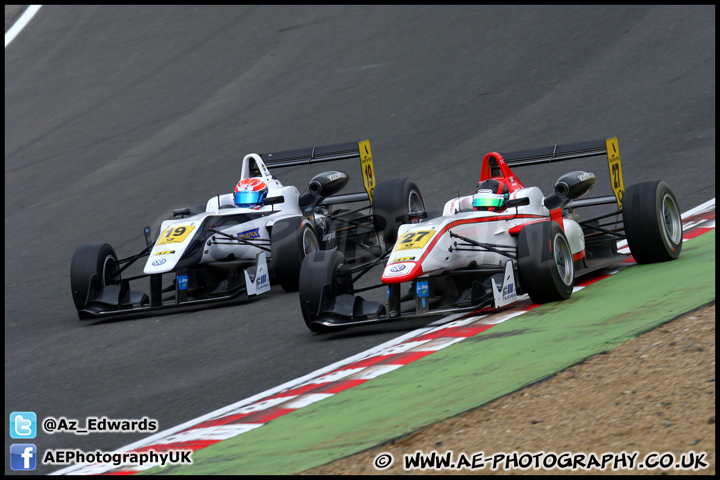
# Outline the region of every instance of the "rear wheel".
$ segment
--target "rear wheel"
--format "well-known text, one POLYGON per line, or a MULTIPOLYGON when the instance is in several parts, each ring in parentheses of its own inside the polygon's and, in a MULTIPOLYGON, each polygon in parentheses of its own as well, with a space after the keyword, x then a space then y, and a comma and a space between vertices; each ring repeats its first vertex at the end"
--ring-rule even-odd
POLYGON ((626 190, 623 199, 623 219, 628 245, 633 256, 638 264, 647 264, 677 259, 682 249, 682 220, 676 197, 665 181, 651 181, 629 186, 626 190))
POLYGON ((399 226, 411 222, 409 213, 425 211, 425 206, 419 189, 414 182, 406 178, 385 181, 378 184, 373 193, 373 214, 385 218, 385 225, 381 227, 379 222, 376 226, 377 231, 382 231, 385 243, 389 246, 395 243, 399 226))
POLYGON ((98 291, 107 285, 114 285, 120 282, 119 268, 117 262, 117 257, 114 250, 109 244, 95 243, 82 245, 75 250, 71 262, 71 287, 73 300, 77 309, 80 310, 88 304, 92 292, 98 291))
POLYGON ((352 281, 349 268, 342 253, 335 251, 317 251, 309 254, 303 262, 300 274, 299 295, 302 315, 309 330, 320 333, 327 330, 310 322, 316 319, 319 310, 322 305, 331 301, 339 295, 352 292, 352 281))
POLYGON ((518 265, 520 284, 524 292, 528 294, 533 302, 542 304, 567 299, 572 293, 575 281, 573 257, 567 238, 558 224, 554 221, 550 221, 528 225, 520 231, 518 239, 518 265))
POLYGON ((298 280, 303 259, 310 253, 319 250, 319 244, 316 233, 310 223, 303 216, 278 220, 272 227, 271 234, 271 251, 274 273, 282 288, 287 292, 293 292, 298 290, 298 280))

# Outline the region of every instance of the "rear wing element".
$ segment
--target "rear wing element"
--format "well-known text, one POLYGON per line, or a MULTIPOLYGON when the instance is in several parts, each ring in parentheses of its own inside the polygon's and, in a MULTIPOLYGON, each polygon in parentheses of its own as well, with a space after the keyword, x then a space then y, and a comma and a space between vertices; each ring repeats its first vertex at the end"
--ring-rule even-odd
MULTIPOLYGON (((528 150, 500 154, 509 167, 518 167, 570 160, 603 155, 607 156, 611 185, 619 211, 622 210, 622 201, 624 190, 622 170, 617 136, 606 140, 579 143, 528 150)), ((573 201, 578 207, 581 203, 602 200, 606 199, 588 199, 573 201)))
MULTIPOLYGON (((358 142, 353 142, 285 151, 280 152, 259 154, 265 164, 269 168, 275 168, 286 167, 349 159, 359 159, 362 171, 364 188, 371 203, 376 183, 370 143, 369 139, 358 142)), ((357 194, 351 194, 347 197, 357 196, 357 194)))

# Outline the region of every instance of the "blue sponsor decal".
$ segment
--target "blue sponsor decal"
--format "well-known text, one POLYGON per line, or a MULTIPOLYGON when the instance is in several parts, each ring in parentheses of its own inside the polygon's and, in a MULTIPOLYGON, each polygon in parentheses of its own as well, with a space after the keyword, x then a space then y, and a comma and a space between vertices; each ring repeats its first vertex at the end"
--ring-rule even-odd
POLYGON ((188 288, 188 275, 179 275, 177 276, 178 288, 180 290, 187 290, 188 288))
POLYGON ((238 233, 237 236, 243 238, 256 238, 260 237, 259 231, 259 227, 254 229, 238 233))
POLYGON ((418 298, 419 297, 429 297, 429 286, 428 281, 419 281, 416 286, 416 290, 418 298))
POLYGON ((395 273, 403 271, 406 267, 406 265, 402 264, 398 265, 396 265, 390 268, 390 272, 395 273))
POLYGON ((165 262, 166 264, 166 259, 159 259, 154 261, 153 261, 151 265, 154 266, 159 266, 164 264, 165 262))

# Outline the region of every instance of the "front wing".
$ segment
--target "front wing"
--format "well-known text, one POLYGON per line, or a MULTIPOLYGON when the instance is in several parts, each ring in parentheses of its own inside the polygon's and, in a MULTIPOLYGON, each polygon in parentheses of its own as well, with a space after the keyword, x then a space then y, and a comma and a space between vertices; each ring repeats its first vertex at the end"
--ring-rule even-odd
POLYGON ((118 284, 108 285, 101 288, 90 287, 86 304, 78 310, 79 319, 84 320, 123 316, 142 316, 165 312, 174 312, 180 310, 192 310, 214 305, 230 304, 245 295, 249 297, 265 293, 271 289, 266 256, 264 252, 259 254, 256 266, 241 271, 236 267, 230 268, 226 278, 219 281, 207 282, 211 273, 202 269, 181 269, 164 275, 175 275, 171 284, 163 289, 162 280, 163 274, 145 275, 121 280, 118 284), (143 278, 149 279, 149 293, 130 290, 130 281, 134 283, 143 278))

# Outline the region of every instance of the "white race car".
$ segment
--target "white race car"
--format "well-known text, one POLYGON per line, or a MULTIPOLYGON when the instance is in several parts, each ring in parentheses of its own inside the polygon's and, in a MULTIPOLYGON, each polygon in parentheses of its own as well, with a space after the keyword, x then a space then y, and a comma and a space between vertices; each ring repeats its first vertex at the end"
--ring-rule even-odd
POLYGON ((480 181, 474 194, 451 199, 445 205, 441 216, 400 227, 394 248, 372 263, 351 268, 341 252, 314 252, 306 257, 301 268, 299 296, 304 319, 309 329, 316 332, 325 332, 346 327, 457 313, 472 313, 509 306, 525 293, 536 304, 568 299, 573 291, 576 277, 615 264, 629 256, 618 252, 618 240, 626 240, 634 259, 641 264, 677 259, 682 247, 682 222, 676 198, 665 181, 643 182, 624 189, 617 138, 501 155, 496 152, 485 154, 480 172, 480 181), (592 172, 574 171, 559 177, 550 195, 544 195, 538 187, 525 187, 509 168, 590 157, 607 155, 613 195, 580 200, 596 183, 598 177, 592 172), (581 207, 610 204, 618 206, 608 213, 581 220, 576 210, 581 207), (357 279, 385 261, 379 284, 357 287, 357 279), (367 300, 358 294, 379 287, 387 288, 387 302, 367 300))
POLYGON ((80 320, 121 315, 154 313, 161 310, 200 306, 234 299, 242 294, 259 295, 270 290, 272 281, 279 283, 285 291, 297 291, 301 263, 305 256, 314 251, 339 249, 351 260, 382 255, 395 241, 399 224, 418 220, 413 213, 425 210, 420 191, 412 181, 402 178, 376 184, 369 140, 357 142, 266 154, 248 154, 243 159, 237 192, 213 196, 204 207, 177 209, 171 218, 162 223, 158 237, 153 240, 150 227, 145 228, 146 247, 139 254, 119 260, 111 246, 105 243, 86 244, 77 248, 71 262, 71 281, 72 295, 80 320), (271 168, 312 164, 347 159, 360 160, 365 193, 337 194, 348 183, 349 175, 340 171, 329 171, 313 176, 306 192, 300 193, 296 187, 284 185, 269 172, 271 168), (147 258, 142 275, 123 278, 123 274, 129 266, 141 258, 147 258), (139 279, 149 279, 149 289, 143 292, 130 289, 139 279), (339 205, 363 201, 359 208, 334 209, 339 205))

